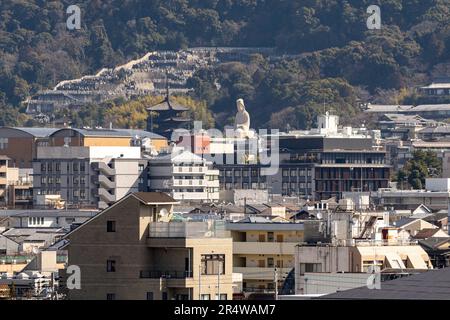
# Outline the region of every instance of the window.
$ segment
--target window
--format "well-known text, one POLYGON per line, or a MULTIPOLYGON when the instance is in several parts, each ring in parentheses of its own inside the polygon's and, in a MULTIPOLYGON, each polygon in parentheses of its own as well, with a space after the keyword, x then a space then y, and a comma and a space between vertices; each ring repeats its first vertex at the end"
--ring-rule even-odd
POLYGON ((225 255, 221 254, 212 254, 210 255, 202 255, 201 258, 202 274, 205 275, 224 274, 225 272, 225 255))
POLYGON ((274 240, 274 233, 272 232, 268 232, 268 242, 273 242, 274 240))
POLYGON ((74 172, 78 172, 78 163, 73 163, 73 170, 74 172))
POLYGON ((85 185, 86 178, 83 176, 81 177, 80 178, 80 183, 81 185, 85 185))
POLYGON ((59 162, 55 164, 55 170, 56 172, 60 172, 61 170, 61 165, 59 162))
POLYGON ((110 300, 116 300, 116 296, 115 293, 107 293, 107 298, 105 299, 110 300))
POLYGON ((45 163, 41 163, 41 172, 46 172, 46 164, 45 163))
POLYGON ((300 275, 302 275, 306 272, 315 273, 322 272, 322 265, 319 263, 301 263, 300 266, 300 275))
MULTIPOLYGON (((220 294, 220 300, 227 300, 227 294, 220 294)), ((219 300, 218 297, 217 293, 216 296, 216 300, 219 300)))
POLYGON ((147 292, 146 296, 146 300, 154 300, 153 292, 147 292))
POLYGON ((274 266, 274 259, 272 258, 268 258, 267 261, 267 265, 269 268, 273 268, 274 266))
POLYGON ((168 300, 168 296, 167 292, 162 292, 162 300, 168 300))
POLYGON ((84 190, 80 190, 80 197, 81 199, 85 199, 86 197, 86 191, 84 190))
POLYGON ((80 172, 85 172, 85 163, 83 162, 81 163, 80 164, 80 172))
POLYGON ((288 177, 289 175, 289 170, 283 170, 282 173, 283 177, 288 177))
POLYGON ((8 148, 8 138, 0 138, 0 149, 2 149, 3 150, 8 148))
POLYGON ((116 232, 116 222, 114 221, 107 221, 107 232, 116 232))
POLYGON ((107 260, 107 272, 116 272, 116 261, 114 260, 107 260))
POLYGON ((201 294, 201 300, 210 300, 210 294, 201 294))

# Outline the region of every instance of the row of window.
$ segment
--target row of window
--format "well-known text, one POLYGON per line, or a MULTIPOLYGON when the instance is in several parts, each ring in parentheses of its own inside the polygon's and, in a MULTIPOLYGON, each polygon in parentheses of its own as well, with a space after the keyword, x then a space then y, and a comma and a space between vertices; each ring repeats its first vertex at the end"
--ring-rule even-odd
POLYGON ((228 183, 228 182, 224 184, 224 188, 227 190, 236 189, 246 189, 244 190, 251 189, 267 189, 267 184, 265 183, 250 183, 252 184, 246 183, 241 183, 243 184, 237 183, 228 183))
MULTIPOLYGON (((37 192, 37 194, 46 195, 61 195, 61 190, 57 189, 38 189, 37 192)), ((86 194, 86 190, 82 189, 78 190, 73 190, 72 193, 72 197, 74 198, 87 199, 86 194)))
MULTIPOLYGON (((61 177, 57 176, 54 177, 50 176, 41 176, 41 183, 42 185, 49 184, 49 185, 56 184, 61 184, 61 177)), ((86 177, 84 176, 79 176, 81 177, 76 176, 72 176, 74 177, 71 177, 72 183, 76 185, 77 184, 85 185, 86 183, 86 177)), ((71 178, 67 177, 67 184, 69 184, 69 179, 71 178)))
MULTIPOLYGON (((233 177, 231 176, 240 177, 249 177, 250 175, 250 171, 248 170, 235 170, 233 175, 233 170, 225 170, 225 174, 223 170, 220 170, 219 174, 222 178, 224 175, 227 177, 233 177)), ((253 169, 252 171, 251 169, 251 175, 252 177, 256 177, 260 175, 260 174, 259 170, 257 170, 253 169)))
POLYGON ((310 170, 306 170, 288 169, 283 169, 282 171, 282 175, 283 177, 287 177, 291 176, 292 177, 296 177, 301 176, 299 177, 304 177, 305 175, 310 176, 312 175, 312 171, 310 170))
MULTIPOLYGON (((211 254, 207 255, 201 255, 201 275, 216 275, 220 274, 221 275, 225 274, 225 255, 221 254, 211 254)), ((116 260, 108 259, 106 265, 106 270, 109 274, 117 271, 116 265, 117 265, 116 260)), ((113 226, 114 230, 108 232, 115 232, 115 222, 113 226)), ((108 221, 108 226, 109 228, 109 222, 112 221, 108 221)))
MULTIPOLYGON (((47 162, 49 163, 42 162, 41 165, 41 172, 53 172, 53 171, 57 172, 61 172, 61 162, 57 162, 53 163, 54 162, 47 162)), ((72 172, 85 172, 86 170, 86 166, 84 162, 74 162, 71 166, 69 162, 65 165, 68 173, 72 167, 72 172)))
POLYGON ((29 225, 44 225, 44 217, 29 217, 28 222, 29 225))
POLYGON ((290 186, 290 188, 295 190, 296 189, 300 189, 311 188, 311 182, 306 183, 291 183, 283 182, 282 184, 282 188, 284 189, 288 189, 290 186))

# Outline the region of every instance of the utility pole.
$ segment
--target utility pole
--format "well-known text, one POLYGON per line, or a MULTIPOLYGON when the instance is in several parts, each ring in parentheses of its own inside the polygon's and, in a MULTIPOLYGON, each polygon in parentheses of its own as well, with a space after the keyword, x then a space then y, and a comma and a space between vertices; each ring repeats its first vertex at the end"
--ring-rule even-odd
POLYGON ((217 289, 218 287, 217 292, 217 300, 220 300, 220 268, 221 264, 219 262, 218 269, 218 278, 217 289))
POLYGON ((275 300, 278 300, 278 277, 277 268, 275 268, 274 270, 274 274, 275 290, 275 300))
POLYGON ((201 300, 201 270, 202 268, 200 263, 199 268, 199 281, 198 279, 199 291, 198 289, 199 293, 199 300, 201 300))

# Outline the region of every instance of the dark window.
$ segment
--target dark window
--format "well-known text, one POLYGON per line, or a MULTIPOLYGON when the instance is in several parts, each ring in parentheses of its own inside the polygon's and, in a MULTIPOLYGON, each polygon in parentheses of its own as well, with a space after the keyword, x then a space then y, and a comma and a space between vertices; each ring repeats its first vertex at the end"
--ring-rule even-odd
POLYGON ((167 292, 162 292, 162 300, 168 300, 168 297, 167 292))
POLYGON ((153 293, 154 292, 147 292, 147 300, 154 300, 153 293))
POLYGON ((213 254, 209 255, 202 255, 201 258, 202 274, 204 275, 225 274, 225 255, 217 254, 213 254))
POLYGON ((105 299, 110 300, 116 300, 116 296, 115 293, 107 293, 107 298, 105 299))
POLYGON ((114 221, 107 221, 107 232, 116 232, 116 222, 114 221))
POLYGON ((116 272, 116 261, 114 260, 107 260, 107 272, 116 272))

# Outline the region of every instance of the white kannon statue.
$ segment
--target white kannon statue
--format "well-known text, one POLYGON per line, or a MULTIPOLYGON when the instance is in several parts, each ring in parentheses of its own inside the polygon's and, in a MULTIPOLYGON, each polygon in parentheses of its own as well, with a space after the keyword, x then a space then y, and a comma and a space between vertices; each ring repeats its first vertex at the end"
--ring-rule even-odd
POLYGON ((248 112, 246 111, 244 101, 243 99, 238 99, 236 102, 237 109, 238 111, 235 117, 235 128, 234 128, 238 137, 245 138, 250 136, 250 116, 248 112))

